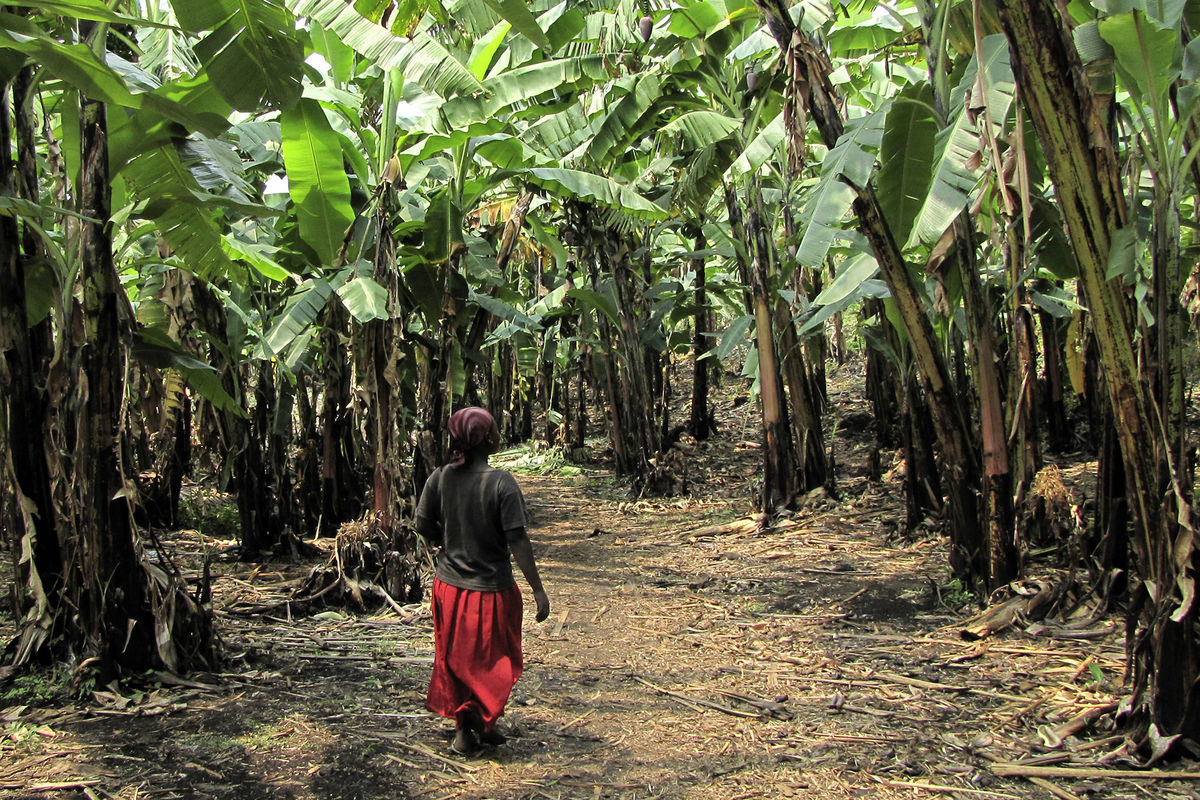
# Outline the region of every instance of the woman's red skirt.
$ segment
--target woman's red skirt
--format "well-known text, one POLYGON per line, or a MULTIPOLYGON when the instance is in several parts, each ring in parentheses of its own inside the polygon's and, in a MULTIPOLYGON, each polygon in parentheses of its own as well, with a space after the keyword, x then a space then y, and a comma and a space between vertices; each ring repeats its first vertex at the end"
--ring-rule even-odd
POLYGON ((485 729, 491 730, 503 711, 512 689, 523 670, 521 637, 522 597, 516 584, 497 592, 468 590, 455 587, 435 578, 432 593, 432 609, 435 643, 435 657, 426 705, 429 711, 453 719, 463 712, 475 711, 483 718, 485 729))

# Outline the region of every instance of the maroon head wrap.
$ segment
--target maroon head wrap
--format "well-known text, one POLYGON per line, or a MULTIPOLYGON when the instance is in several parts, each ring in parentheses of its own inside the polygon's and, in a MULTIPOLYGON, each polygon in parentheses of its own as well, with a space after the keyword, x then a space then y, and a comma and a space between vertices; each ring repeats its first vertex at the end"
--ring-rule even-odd
POLYGON ((469 457, 481 453, 486 455, 495 452, 499 445, 500 440, 498 427, 493 417, 486 409, 479 407, 466 407, 452 414, 447 424, 450 436, 450 448, 449 459, 451 464, 456 467, 464 464, 469 457))

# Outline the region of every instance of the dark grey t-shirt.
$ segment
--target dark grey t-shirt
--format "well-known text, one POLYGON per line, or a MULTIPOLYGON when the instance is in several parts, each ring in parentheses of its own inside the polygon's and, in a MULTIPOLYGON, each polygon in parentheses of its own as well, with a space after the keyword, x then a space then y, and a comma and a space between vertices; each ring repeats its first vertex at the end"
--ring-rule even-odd
POLYGON ((514 581, 506 532, 525 528, 528 523, 527 509, 520 488, 509 472, 492 468, 483 460, 458 467, 444 466, 434 471, 427 480, 417 507, 418 529, 436 529, 440 532, 442 548, 436 558, 436 574, 443 582, 464 589, 484 591, 498 591, 508 588, 514 581))

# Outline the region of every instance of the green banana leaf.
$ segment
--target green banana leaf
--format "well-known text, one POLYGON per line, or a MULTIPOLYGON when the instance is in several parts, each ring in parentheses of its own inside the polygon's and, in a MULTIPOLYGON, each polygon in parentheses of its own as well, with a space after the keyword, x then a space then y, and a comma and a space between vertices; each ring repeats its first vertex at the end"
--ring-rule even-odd
POLYGON ((505 134, 494 134, 473 139, 472 144, 475 154, 485 159, 500 169, 519 169, 531 163, 536 163, 535 154, 530 153, 519 138, 505 134))
POLYGON ((969 204, 970 194, 978 183, 980 143, 976 129, 972 123, 967 109, 960 108, 947 126, 938 132, 934 145, 931 179, 928 190, 924 196, 905 247, 913 247, 922 243, 931 244, 937 241, 969 204))
POLYGON ((141 104, 130 90, 123 78, 107 65, 101 62, 91 48, 84 44, 62 44, 26 18, 10 13, 0 13, 0 49, 16 52, 43 66, 47 73, 77 89, 87 97, 107 103, 134 108, 141 104))
POLYGON ((559 195, 589 199, 607 207, 619 210, 642 219, 659 220, 669 218, 670 212, 648 200, 626 185, 593 173, 561 168, 540 167, 515 171, 529 181, 559 195))
POLYGON ((1033 304, 1058 319, 1069 319, 1077 312, 1086 311, 1086 308, 1079 303, 1076 295, 1068 292, 1061 288, 1053 286, 1045 289, 1030 288, 1030 299, 1033 304))
POLYGON ((1007 118, 1015 100, 1015 78, 1012 71, 1007 37, 1003 34, 993 34, 982 38, 982 59, 972 58, 959 84, 951 94, 951 108, 957 108, 965 104, 967 92, 972 92, 971 105, 974 109, 982 105, 987 109, 995 137, 1001 136, 1004 131, 1007 118), (978 73, 982 69, 986 92, 983 105, 976 94, 978 73))
POLYGON ((738 157, 734 161, 727 176, 735 178, 757 171, 762 165, 775 156, 778 147, 783 140, 785 134, 784 115, 780 112, 764 126, 738 157))
POLYGON ((569 107, 533 123, 523 132, 522 137, 536 146, 539 150, 553 156, 562 157, 581 147, 592 138, 598 123, 587 118, 578 105, 569 107))
POLYGON ((503 71, 482 82, 483 95, 479 96, 466 95, 449 99, 438 111, 444 128, 451 130, 491 118, 515 105, 530 102, 542 95, 551 92, 564 93, 582 91, 610 78, 602 55, 585 55, 577 57, 554 59, 503 71))
POLYGON ((187 269, 208 280, 235 273, 234 266, 226 254, 221 228, 212 212, 228 199, 204 191, 181 160, 177 151, 172 146, 164 146, 138 155, 128 163, 121 174, 135 196, 146 202, 141 215, 154 221, 161 235, 170 245, 187 269))
POLYGON ((865 296, 887 296, 886 285, 879 281, 872 280, 880 269, 874 256, 868 253, 859 253, 842 264, 835 279, 813 300, 811 312, 799 329, 797 334, 802 337, 821 326, 826 319, 845 309, 865 296))
POLYGON ((550 52, 551 44, 530 8, 527 0, 486 0, 500 15, 512 25, 513 29, 525 36, 531 42, 544 51, 550 52))
POLYGON ((1146 15, 1160 27, 1178 29, 1186 13, 1188 16, 1189 24, 1194 21, 1197 10, 1191 0, 1094 0, 1094 7, 1110 17, 1130 12, 1136 12, 1146 15))
POLYGON ((477 80, 483 81, 495 62, 512 28, 511 24, 507 22, 501 22, 483 36, 476 40, 467 62, 468 67, 477 80))
POLYGON ((443 46, 427 34, 419 31, 410 39, 401 38, 371 22, 342 0, 288 0, 288 6, 296 16, 314 20, 370 62, 383 70, 400 69, 406 77, 430 91, 445 97, 484 91, 483 86, 469 68, 460 62, 443 46))
POLYGON ((182 28, 210 32, 193 48, 216 88, 235 108, 245 111, 259 111, 265 104, 287 108, 300 96, 304 54, 299 37, 295 36, 295 18, 278 0, 170 0, 182 28))
POLYGON ((623 97, 609 107, 587 149, 588 158, 597 163, 605 163, 617 148, 627 147, 631 140, 641 133, 642 123, 656 107, 663 94, 663 87, 658 74, 650 72, 633 77, 628 81, 615 81, 610 93, 619 87, 625 93, 623 97))
POLYGON ((309 22, 309 34, 315 51, 324 57, 330 66, 330 74, 335 83, 339 85, 347 85, 354 76, 356 55, 353 49, 343 43, 337 36, 333 35, 317 22, 309 22))
POLYGON ((711 3, 701 0, 682 0, 671 10, 668 30, 675 35, 685 39, 705 36, 722 22, 724 15, 711 3))
POLYGON ((281 312, 275 317, 262 341, 259 357, 266 358, 276 358, 288 351, 306 330, 316 323, 333 289, 331 283, 326 279, 317 277, 308 279, 290 296, 281 312))
POLYGON ((225 253, 230 259, 247 263, 257 272, 268 279, 277 282, 296 281, 297 277, 277 263, 274 257, 280 248, 260 242, 249 241, 232 232, 223 236, 225 253))
POLYGON ((685 151, 698 150, 731 137, 742 127, 742 121, 716 112, 700 110, 684 113, 662 127, 660 135, 665 138, 679 137, 685 151))
POLYGON ((753 327, 755 322, 753 315, 743 315, 733 321, 730 325, 721 335, 720 341, 717 347, 705 354, 705 357, 712 357, 720 361, 726 360, 733 351, 739 346, 746 343, 749 332, 753 327))
POLYGON ((282 145, 291 198, 296 207, 302 238, 318 255, 323 266, 333 265, 347 230, 355 218, 350 206, 350 186, 343 164, 341 146, 320 104, 316 100, 303 99, 281 114, 282 145))
POLYGON ((531 211, 526 216, 526 222, 529 226, 534 240, 552 253, 558 269, 564 269, 569 261, 569 254, 566 247, 556 233, 542 221, 540 215, 531 211))
POLYGON ((1117 71, 1127 89, 1142 102, 1157 108, 1181 73, 1183 58, 1183 50, 1178 27, 1168 27, 1144 13, 1134 11, 1099 20, 1099 31, 1104 40, 1112 47, 1117 71))
POLYGON ((509 323, 517 329, 535 332, 541 330, 540 320, 536 317, 527 314, 517 307, 498 298, 471 290, 469 300, 483 308, 494 317, 509 323))
POLYGON ((617 326, 621 323, 615 302, 607 295, 585 287, 576 287, 567 291, 566 296, 579 302, 582 306, 604 314, 609 321, 617 326))
POLYGON ((69 18, 138 26, 169 27, 138 16, 132 16, 119 13, 110 8, 103 0, 0 0, 0 6, 11 6, 29 9, 69 18))
POLYGON ((905 88, 893 103, 887 117, 881 148, 881 164, 877 182, 877 194, 885 217, 897 242, 906 242, 912 231, 914 222, 928 193, 932 171, 934 143, 938 127, 934 116, 932 89, 926 81, 905 88))
POLYGON ((360 323, 389 319, 387 304, 387 290, 371 278, 364 275, 358 275, 337 289, 337 293, 350 314, 360 323))

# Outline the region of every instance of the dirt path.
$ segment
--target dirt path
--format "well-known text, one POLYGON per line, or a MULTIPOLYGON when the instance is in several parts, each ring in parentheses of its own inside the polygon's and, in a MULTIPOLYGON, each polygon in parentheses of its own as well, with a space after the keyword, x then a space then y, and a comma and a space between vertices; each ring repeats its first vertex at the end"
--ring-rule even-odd
MULTIPOLYGON (((729 523, 744 510, 744 500, 629 503, 607 475, 585 477, 521 477, 535 519, 532 534, 554 608, 549 622, 525 624, 527 667, 502 724, 510 744, 466 761, 447 758, 450 727, 422 710, 432 643, 424 605, 365 619, 329 613, 303 619, 232 615, 240 598, 290 585, 304 570, 232 565, 216 586, 230 672, 190 686, 165 687, 134 697, 99 692, 85 708, 11 708, 4 712, 0 795, 7 797, 234 798, 414 798, 650 798, 1049 797, 1081 797, 1088 781, 1000 778, 990 764, 1032 758, 1039 764, 1089 764, 1121 742, 1102 733, 1049 748, 1054 728, 1082 711, 1108 703, 1122 662, 1113 624, 973 644, 962 642, 953 626, 960 617, 938 603, 946 562, 940 538, 889 541, 898 505, 885 489, 862 482, 840 502, 818 497, 790 523, 769 535, 729 523)), ((1179 784, 1160 784, 1153 797, 1195 797, 1179 784)), ((1142 788, 1116 791, 1110 781, 1100 797, 1138 796, 1142 788)))

